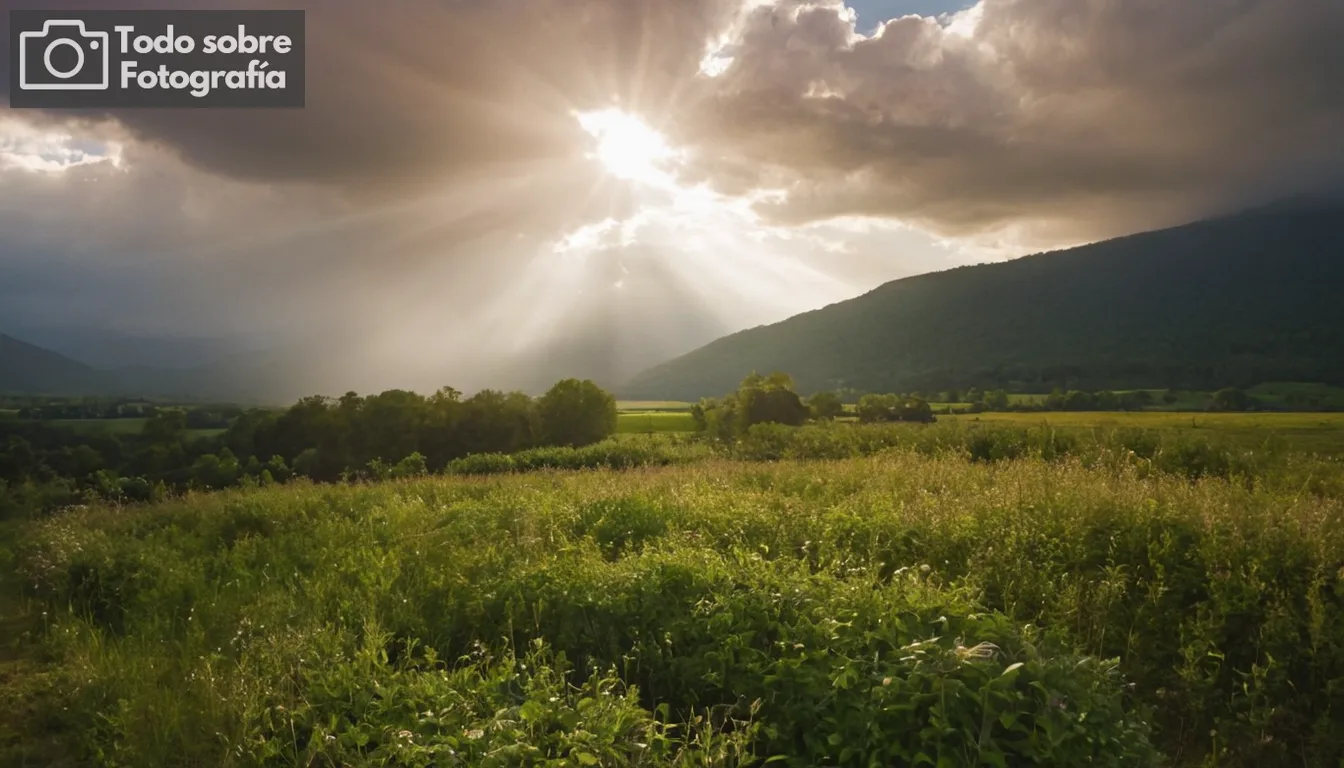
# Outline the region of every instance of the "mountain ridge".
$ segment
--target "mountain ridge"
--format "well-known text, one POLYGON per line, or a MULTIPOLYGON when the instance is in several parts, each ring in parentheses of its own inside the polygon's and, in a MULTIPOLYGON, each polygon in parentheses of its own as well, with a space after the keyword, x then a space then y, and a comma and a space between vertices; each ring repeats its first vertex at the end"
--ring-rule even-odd
MULTIPOLYGON (((690 400, 731 391, 746 373, 783 370, 792 374, 803 390, 940 391, 976 386, 1014 389, 1168 387, 1211 388, 1286 380, 1344 384, 1344 246, 1344 198, 1313 197, 1276 203, 1244 213, 1016 259, 926 273, 886 283, 854 298, 796 315, 778 323, 740 330, 641 372, 616 389, 623 398, 646 400, 690 400)), ((96 367, 8 334, 0 334, 0 392, 60 395, 152 395, 199 399, 278 403, 316 392, 339 393, 358 385, 321 341, 292 348, 238 352, 203 365, 175 368, 138 366, 96 367)), ((554 339, 526 360, 492 370, 491 385, 501 387, 525 373, 538 381, 563 374, 591 378, 616 372, 569 359, 577 349, 600 363, 620 337, 608 334, 599 338, 554 339)), ((452 384, 453 372, 445 363, 443 379, 452 384)))
POLYGON ((0 392, 33 393, 57 395, 81 394, 83 390, 100 388, 102 384, 100 371, 51 350, 31 344, 4 333, 0 333, 0 392))
POLYGON ((991 386, 1013 388, 1168 386, 1212 387, 1275 380, 1344 381, 1344 311, 1336 297, 1344 285, 1344 205, 1326 197, 1276 204, 1238 214, 1005 261, 927 273, 884 284, 856 298, 768 325, 738 332, 641 373, 618 389, 622 396, 637 399, 694 399, 728 392, 749 372, 787 371, 808 391, 849 388, 865 391, 928 391, 991 386))

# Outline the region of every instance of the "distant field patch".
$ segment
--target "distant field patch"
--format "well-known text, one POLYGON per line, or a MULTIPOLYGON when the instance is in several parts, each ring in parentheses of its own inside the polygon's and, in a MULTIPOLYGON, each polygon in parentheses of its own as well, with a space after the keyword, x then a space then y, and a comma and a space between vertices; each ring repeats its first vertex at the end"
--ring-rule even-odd
POLYGON ((144 418, 127 418, 123 419, 56 419, 45 422, 50 426, 71 429, 86 433, 92 433, 99 432, 117 434, 137 434, 142 431, 144 426, 148 419, 144 418))
POLYGON ((694 403, 679 401, 618 401, 617 406, 618 410, 624 412, 678 411, 688 411, 693 407, 694 403))
POLYGON ((617 432, 623 434, 658 433, 691 432, 695 430, 695 420, 689 412, 663 411, 649 411, 647 412, 624 412, 618 415, 617 432))
POLYGON ((1313 409, 1344 409, 1344 389, 1323 384, 1282 382, 1264 384, 1254 387, 1248 391, 1252 396, 1264 402, 1292 408, 1313 409))
MULTIPOLYGON (((133 435, 141 433, 148 418, 121 418, 119 419, 57 419, 44 422, 50 426, 71 429, 86 434, 100 434, 133 435)), ((222 434, 227 430, 220 428, 187 430, 193 437, 214 437, 222 434)))
POLYGON ((1068 412, 984 413, 972 415, 940 416, 940 420, 954 420, 960 422, 1004 423, 1025 426, 1047 425, 1066 429, 1142 429, 1179 431, 1191 434, 1207 432, 1230 438, 1243 447, 1253 448, 1274 440, 1288 441, 1298 450, 1325 454, 1344 455, 1344 413, 1222 413, 1146 412, 1068 412))

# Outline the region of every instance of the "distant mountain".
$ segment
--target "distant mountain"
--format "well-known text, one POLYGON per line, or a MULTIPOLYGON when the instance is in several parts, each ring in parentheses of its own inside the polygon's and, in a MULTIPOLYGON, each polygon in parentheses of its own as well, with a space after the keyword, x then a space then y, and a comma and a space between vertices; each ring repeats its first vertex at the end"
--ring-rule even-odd
POLYGON ((623 397, 643 399, 692 399, 729 392, 750 372, 786 371, 808 392, 842 387, 875 392, 941 391, 972 386, 1022 388, 1214 387, 1276 381, 1344 383, 1344 202, 1321 198, 1292 200, 1238 215, 1052 253, 914 277, 889 283, 861 297, 774 324, 734 334, 638 375, 619 390, 623 397))
POLYGON ((85 327, 69 328, 11 328, 10 331, 27 342, 56 352, 77 361, 98 369, 113 369, 130 367, 183 369, 206 365, 253 348, 258 345, 224 338, 177 337, 162 335, 142 335, 85 327))
POLYGON ((0 392, 11 393, 62 395, 82 394, 101 391, 107 386, 104 375, 95 369, 49 350, 29 344, 0 333, 0 392))
MULTIPOLYGON (((717 320, 711 306, 680 276, 659 266, 666 259, 640 258, 606 276, 612 281, 559 307, 550 321, 515 346, 507 335, 471 353, 406 356, 404 347, 338 332, 282 343, 271 349, 228 352, 207 357, 207 352, 224 345, 200 340, 125 336, 83 328, 70 331, 32 330, 43 347, 56 346, 95 364, 82 374, 57 377, 60 388, 32 388, 15 377, 14 393, 39 394, 158 396, 175 400, 286 404, 313 393, 337 396, 351 390, 365 393, 400 387, 427 393, 448 385, 470 393, 485 387, 541 394, 563 377, 592 378, 608 389, 653 364, 696 347, 730 330, 717 320)), ((15 342, 75 365, 82 365, 31 343, 15 342)))

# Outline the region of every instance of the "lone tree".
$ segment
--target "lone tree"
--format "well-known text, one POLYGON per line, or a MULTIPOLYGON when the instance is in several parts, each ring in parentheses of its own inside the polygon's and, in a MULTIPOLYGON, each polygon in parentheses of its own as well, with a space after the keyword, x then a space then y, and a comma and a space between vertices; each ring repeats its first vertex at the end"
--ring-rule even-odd
POLYGON ((844 414, 844 406, 839 396, 833 392, 820 392, 811 396, 808 401, 808 405, 812 419, 819 421, 832 421, 844 414))
POLYGON ((617 412, 615 397, 589 380, 567 379, 556 384, 540 398, 538 409, 544 441, 550 445, 583 446, 599 442, 616 432, 617 412))
POLYGON ((1010 407, 1010 399, 1008 394, 1003 388, 985 393, 984 400, 985 405, 989 410, 996 411, 1007 411, 1010 407))
POLYGON ((1213 406, 1216 411, 1248 411, 1254 404, 1254 400, 1246 391, 1236 388, 1226 388, 1213 394, 1213 406))
POLYGON ((775 373, 767 377, 752 372, 742 383, 737 391, 721 399, 704 399, 691 409, 699 431, 723 440, 730 440, 757 424, 774 423, 797 427, 805 423, 811 414, 809 407, 795 391, 793 381, 787 374, 775 373))
POLYGON ((860 423, 908 422, 933 423, 936 419, 929 404, 921 398, 910 396, 870 394, 861 398, 858 408, 860 423))
POLYGON ((738 408, 737 413, 740 431, 744 433, 751 426, 762 423, 776 423, 791 426, 800 426, 808 420, 809 410, 795 390, 793 380, 786 374, 777 372, 765 377, 753 373, 744 380, 736 395, 738 408))

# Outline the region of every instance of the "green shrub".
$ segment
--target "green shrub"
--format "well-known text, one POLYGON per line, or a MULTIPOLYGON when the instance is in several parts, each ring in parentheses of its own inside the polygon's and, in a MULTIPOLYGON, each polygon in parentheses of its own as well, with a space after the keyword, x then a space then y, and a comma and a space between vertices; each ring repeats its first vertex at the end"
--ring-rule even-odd
POLYGON ((494 453, 490 454, 474 454, 450 461, 447 467, 447 472, 451 474, 468 475, 502 474, 516 471, 517 465, 513 456, 506 454, 494 453))

